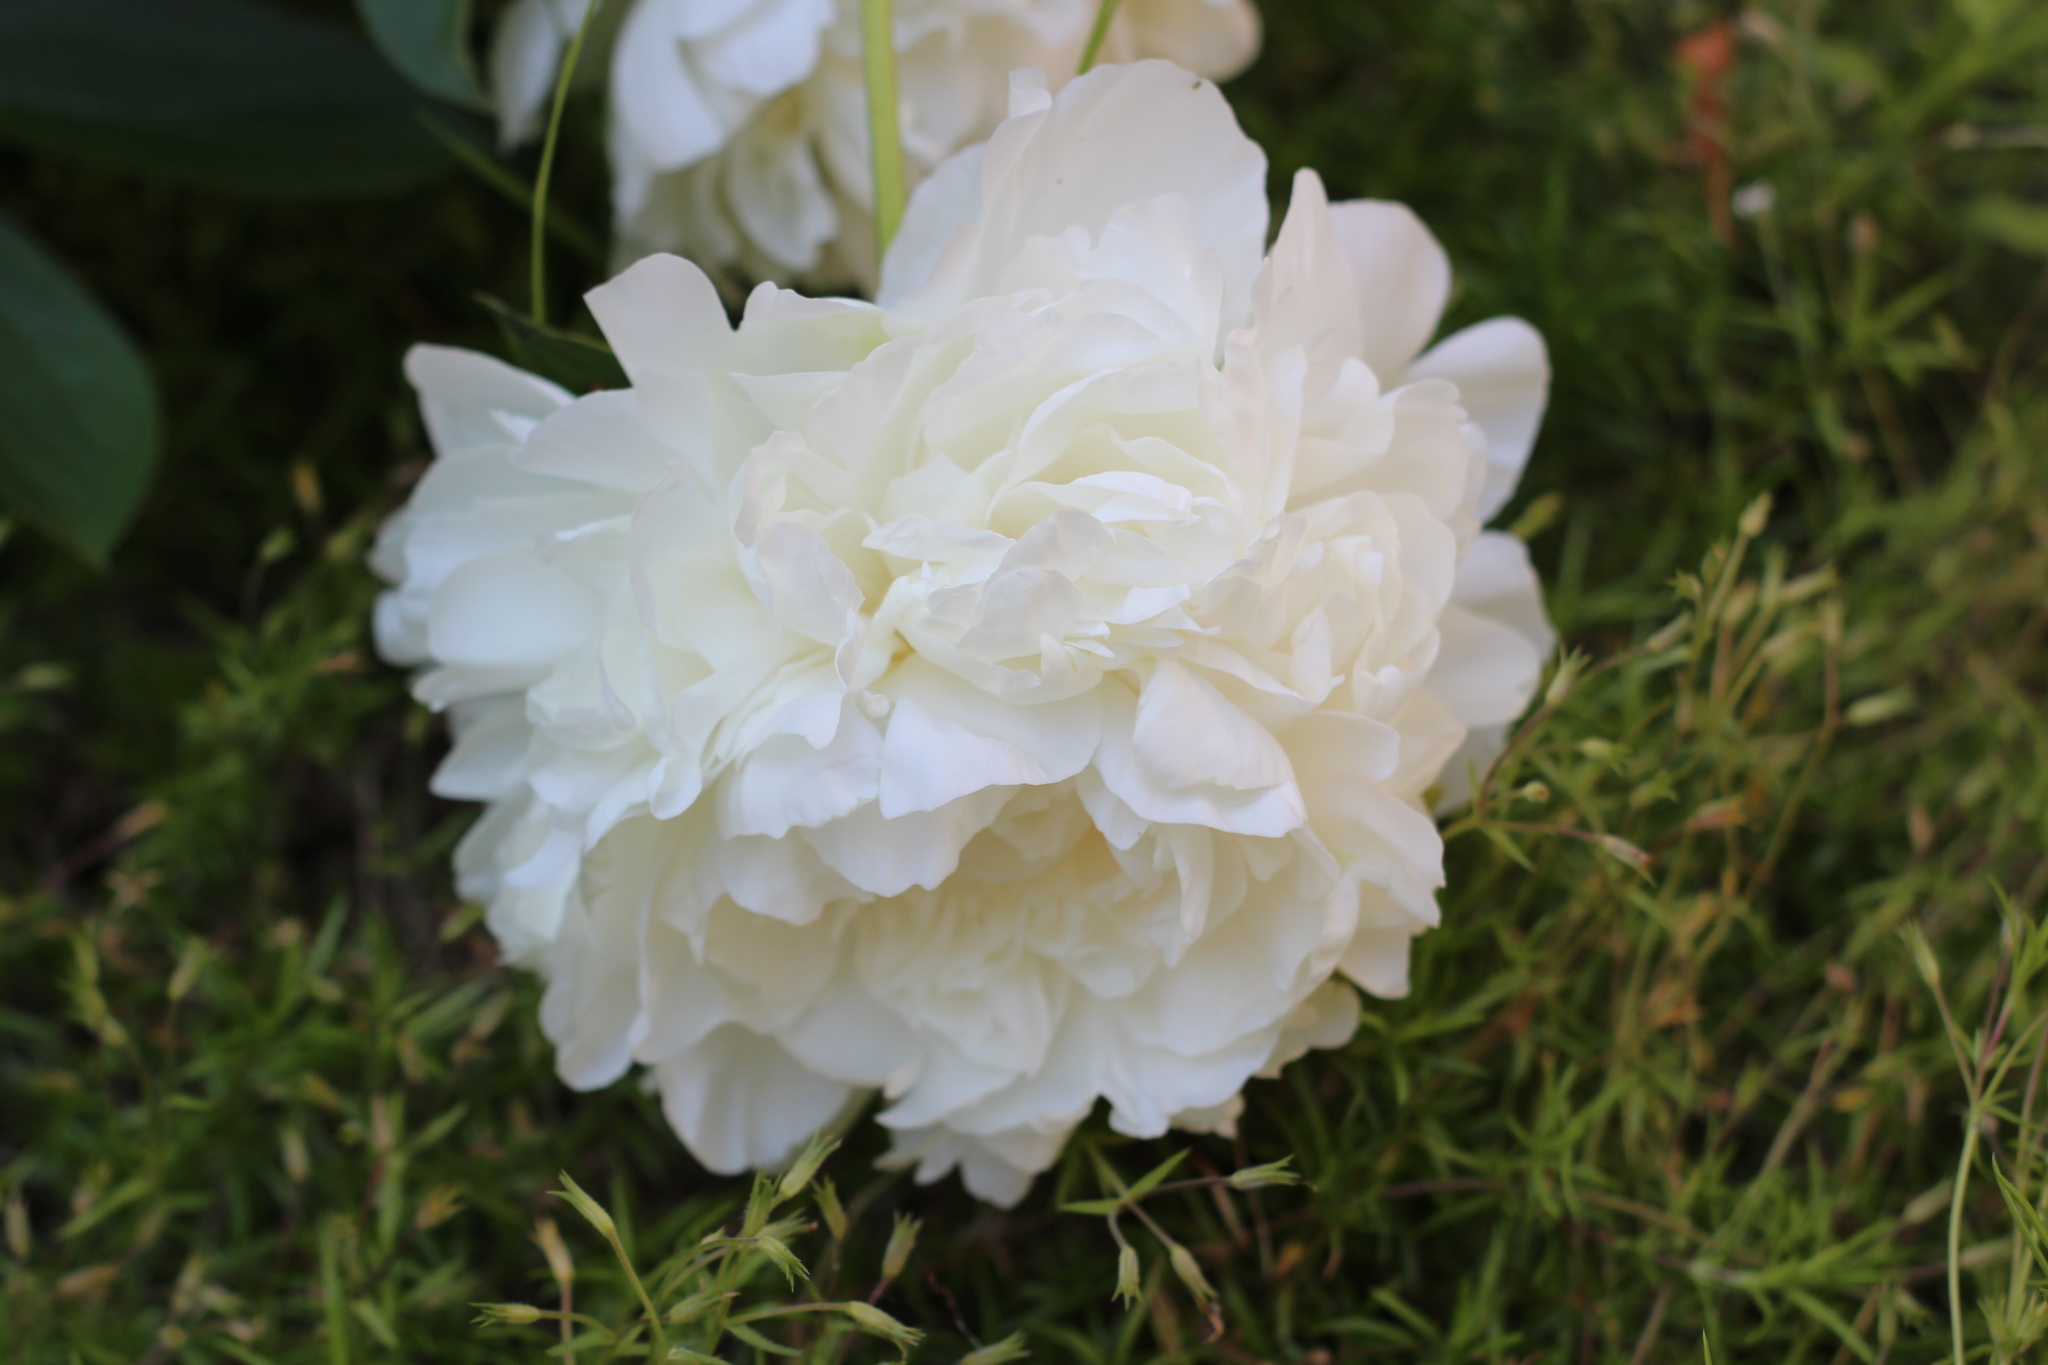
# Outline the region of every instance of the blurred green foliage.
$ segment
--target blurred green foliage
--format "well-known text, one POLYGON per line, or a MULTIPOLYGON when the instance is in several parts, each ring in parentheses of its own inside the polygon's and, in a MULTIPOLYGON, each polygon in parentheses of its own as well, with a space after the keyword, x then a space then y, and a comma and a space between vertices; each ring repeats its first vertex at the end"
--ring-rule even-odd
MULTIPOLYGON (((1161 1185, 1130 1232, 1137 1268, 1087 1207, 1180 1149, 1090 1129, 1017 1211, 870 1172, 878 1139, 860 1129, 826 1170, 848 1192, 788 1238, 815 1278, 793 1290, 760 1266, 747 1294, 875 1298, 942 1360, 1019 1332, 1037 1358, 1093 1362, 1664 1361, 1940 1361, 2029 1359, 2046 1329, 2040 931, 2048 853, 2048 10, 2016 0, 1778 0, 1738 13, 1686 0, 1469 0, 1411 6, 1270 3, 1266 55, 1231 93, 1276 175, 1313 163, 1338 194, 1403 198, 1443 237, 1460 275, 1453 322, 1519 311, 1551 339, 1554 405, 1518 507, 1575 659, 1455 837, 1443 928, 1419 940, 1412 998, 1370 1005, 1358 1041, 1254 1085, 1240 1141, 1196 1139, 1175 1175, 1195 1180, 1291 1155, 1307 1188, 1161 1185), (895 1217, 923 1219, 915 1249, 886 1276, 895 1217)), ((446 881, 446 854, 469 815, 423 794, 439 732, 367 652, 365 542, 426 456, 396 365, 410 340, 502 344, 473 290, 519 299, 526 222, 487 186, 461 183, 383 205, 242 205, 10 155, 0 203, 61 253, 148 347, 165 391, 168 454, 149 506, 104 580, 22 534, 0 551, 0 1339, 24 1362, 537 1360, 551 1339, 540 1327, 472 1328, 473 1301, 554 1305, 567 1264, 577 1310, 616 1327, 643 1312, 624 1265, 657 1265, 741 1214, 746 1190, 697 1171, 634 1084, 576 1097, 554 1082, 529 980, 506 974, 446 881), (612 1211, 624 1258, 550 1195, 563 1169, 612 1211)), ((561 199, 591 220, 604 192, 592 110, 578 110, 561 199)), ((893 1357, 883 1341, 791 1335, 772 1343, 847 1361, 893 1357)), ((591 267, 563 254, 557 315, 591 267)))

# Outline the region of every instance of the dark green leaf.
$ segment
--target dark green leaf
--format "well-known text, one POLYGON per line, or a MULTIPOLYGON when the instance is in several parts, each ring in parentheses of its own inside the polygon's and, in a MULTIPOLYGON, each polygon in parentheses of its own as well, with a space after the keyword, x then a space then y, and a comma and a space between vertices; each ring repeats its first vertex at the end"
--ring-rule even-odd
POLYGON ((423 99, 357 35, 248 0, 9 0, 0 7, 0 137, 46 151, 204 187, 263 195, 309 197, 386 193, 416 186, 452 170, 453 158, 417 121, 423 99))
POLYGON ((9 219, 0 216, 0 496, 28 521, 100 564, 137 512, 158 454, 159 428, 154 385, 145 361, 115 321, 66 269, 9 219))
POLYGON ((486 106, 470 46, 471 0, 356 0, 356 7, 376 43, 389 61, 421 90, 449 102, 480 110, 486 106))
POLYGON ((479 293, 476 298, 495 315, 508 355, 511 362, 562 385, 575 393, 628 386, 630 381, 608 346, 598 340, 551 327, 541 327, 500 300, 479 293))

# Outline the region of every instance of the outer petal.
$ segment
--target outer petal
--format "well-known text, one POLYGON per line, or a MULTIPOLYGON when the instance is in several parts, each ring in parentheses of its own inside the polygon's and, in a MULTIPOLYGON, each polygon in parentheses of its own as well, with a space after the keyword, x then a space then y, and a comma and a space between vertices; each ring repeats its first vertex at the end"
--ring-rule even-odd
POLYGON ((536 421, 570 401, 570 395, 558 386, 488 355, 457 348, 420 344, 408 350, 404 365, 407 378, 420 396, 423 417, 437 453, 445 456, 478 444, 506 442, 514 437, 517 425, 507 425, 506 417, 536 421))
POLYGON ((1486 434, 1488 471, 1477 511, 1482 522, 1490 520, 1511 497, 1534 443, 1546 405, 1550 371, 1545 342, 1533 327, 1518 318, 1503 317, 1476 324, 1441 341, 1412 364, 1409 378, 1443 378, 1458 385, 1461 405, 1486 434))
POLYGON ((1303 167, 1295 176, 1289 208, 1254 296, 1255 315, 1262 330, 1261 342, 1269 355, 1306 342, 1320 332, 1336 328, 1355 344, 1361 333, 1360 303, 1352 283, 1352 270, 1321 181, 1314 171, 1303 167))
POLYGON ((1361 357, 1371 366, 1384 389, 1391 389, 1435 330, 1448 297, 1451 277, 1447 255, 1431 233, 1405 204, 1360 199, 1333 205, 1330 210, 1337 237, 1349 259, 1364 331, 1361 357))
POLYGON ((1409 993, 1409 960, 1414 931, 1407 927, 1387 928, 1364 927, 1357 931, 1342 960, 1342 971, 1371 995, 1388 999, 1404 998, 1409 993))
POLYGON ((664 1114, 705 1168, 723 1176, 780 1162, 837 1115, 854 1093, 851 1087, 822 1077, 797 1061, 778 1043, 737 1025, 725 1025, 692 1048, 658 1065, 664 1114))
POLYGON ((1455 640, 1448 636, 1439 665, 1453 678, 1451 692, 1477 687, 1482 695, 1465 703, 1476 714, 1483 709, 1501 718, 1490 723, 1475 720, 1464 740, 1442 767, 1438 812, 1457 810, 1469 801, 1472 774, 1485 772, 1504 747, 1507 729, 1528 705, 1542 663, 1555 647, 1555 635, 1547 621, 1538 580, 1523 542, 1503 532, 1483 532, 1460 563, 1453 591, 1453 606, 1485 624, 1486 630, 1461 632, 1455 640), (1484 655, 1472 648, 1490 642, 1496 647, 1490 670, 1484 655), (1513 635, 1521 647, 1511 646, 1492 630, 1513 635), (1535 660, 1531 668, 1522 650, 1535 660), (1503 667, 1515 658, 1521 663, 1503 667))
POLYGON ((1490 531, 1481 533, 1459 562, 1450 601, 1508 625, 1529 642, 1538 655, 1547 658, 1557 642, 1543 606, 1540 582, 1523 541, 1511 534, 1490 531))
POLYGON ((948 158, 913 190, 897 233, 884 258, 875 301, 885 309, 894 309, 905 296, 925 283, 955 233, 978 222, 981 212, 981 177, 986 145, 978 143, 948 158))
POLYGON ((636 385, 653 375, 687 376, 720 369, 732 342, 732 328, 715 286, 697 265, 676 256, 651 256, 586 295, 586 301, 627 373, 636 385))

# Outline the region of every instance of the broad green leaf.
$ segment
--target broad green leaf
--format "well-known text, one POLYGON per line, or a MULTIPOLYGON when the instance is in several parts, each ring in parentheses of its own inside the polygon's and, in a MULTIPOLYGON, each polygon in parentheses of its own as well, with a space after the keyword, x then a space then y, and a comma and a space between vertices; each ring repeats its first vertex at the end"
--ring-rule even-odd
POLYGON ((157 456, 160 438, 156 395, 148 365, 118 324, 69 272, 13 221, 0 216, 0 498, 29 521, 96 564, 102 563, 138 510, 157 456))
POLYGON ((394 67, 422 90, 452 103, 480 110, 487 107, 470 46, 471 0, 356 0, 356 7, 377 45, 394 67))
POLYGON ((0 138, 49 152, 207 188, 270 196, 315 197, 387 193, 414 187, 452 170, 454 158, 417 120, 423 98, 358 35, 249 0, 9 0, 0 6, 0 138))

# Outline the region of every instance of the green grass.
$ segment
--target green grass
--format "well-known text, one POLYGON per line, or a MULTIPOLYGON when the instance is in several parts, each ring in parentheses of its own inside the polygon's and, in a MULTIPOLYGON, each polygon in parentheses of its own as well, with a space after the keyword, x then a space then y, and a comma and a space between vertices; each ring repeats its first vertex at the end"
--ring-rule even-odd
MULTIPOLYGON (((1718 133, 1698 128, 1698 79, 1673 51, 1718 11, 1642 0, 1464 0, 1431 6, 1272 0, 1266 56, 1231 94, 1283 177, 1313 163, 1337 193, 1406 199, 1443 237, 1461 277, 1453 321, 1519 311, 1551 339, 1555 402, 1518 507, 1582 670, 1530 724, 1480 810, 1455 825, 1443 928, 1419 940, 1413 997, 1369 1006, 1358 1041, 1253 1085, 1242 1140, 1132 1143, 1093 1125, 1017 1211, 873 1173, 878 1138, 860 1129, 826 1167, 848 1220, 787 1234, 812 1276, 792 1290, 762 1255, 720 1270, 745 1305, 864 1299, 879 1285, 896 1214, 923 1219, 915 1249, 878 1300, 937 1362, 1020 1332, 1036 1359, 1089 1362, 1944 1361, 2030 1359, 2048 1333, 2042 914, 2048 852, 2048 11, 2020 0, 1767 4, 1739 20, 1718 133), (1064 1212, 1186 1149, 1181 1167, 1120 1226, 1140 1260, 1136 1310, 1114 1303, 1119 1244, 1099 1214, 1064 1212), (1242 1192, 1199 1181, 1287 1155, 1310 1185, 1242 1192), (1188 1248, 1215 1295, 1223 1333, 1172 1266, 1160 1234, 1188 1248), (1719 212, 1729 190, 1764 183, 1775 204, 1750 219, 1719 212)), ((200 198, 8 154, 0 199, 99 288, 151 349, 169 399, 171 453, 147 512, 106 578, 17 532, 0 551, 0 1356, 39 1363, 540 1360, 555 1325, 473 1327, 475 1301, 557 1305, 561 1289, 534 1231, 558 1226, 579 1312, 623 1332, 680 1251, 744 1216, 747 1186, 698 1172, 633 1083, 578 1097, 555 1083, 530 980, 501 972, 445 871, 467 813, 425 796, 439 731, 367 651, 365 540, 425 455, 395 364, 410 339, 496 344, 472 289, 520 299, 526 221, 478 183, 378 205, 266 206, 200 198), (563 1170, 613 1213, 623 1258, 555 1195, 563 1170)), ((796 1316, 760 1329, 820 1362, 893 1359, 895 1347, 796 1316)), ((591 222, 603 189, 585 115, 562 163, 564 205, 591 222)), ((552 261, 559 317, 592 276, 566 253, 552 261)))

